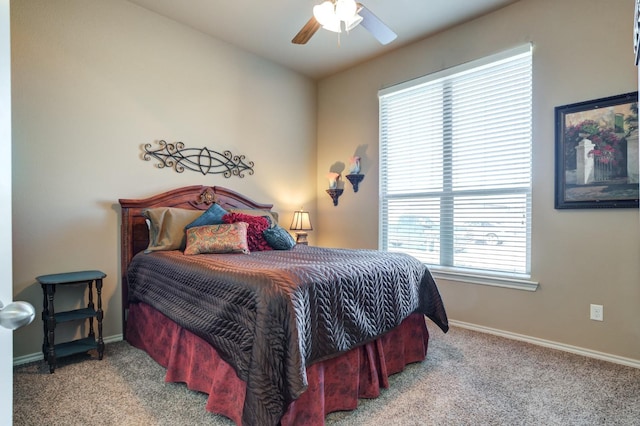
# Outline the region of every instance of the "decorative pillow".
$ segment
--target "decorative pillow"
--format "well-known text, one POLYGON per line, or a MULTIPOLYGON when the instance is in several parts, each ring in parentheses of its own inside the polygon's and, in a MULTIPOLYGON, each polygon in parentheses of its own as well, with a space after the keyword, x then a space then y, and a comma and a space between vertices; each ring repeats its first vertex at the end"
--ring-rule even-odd
POLYGON ((228 212, 231 213, 238 213, 253 216, 257 216, 266 218, 268 222, 270 228, 275 227, 278 223, 278 215, 276 212, 259 209, 229 209, 228 212))
POLYGON ((248 225, 242 221, 237 223, 229 224, 208 225, 189 228, 186 232, 186 247, 184 251, 184 255, 193 255, 207 253, 242 253, 249 254, 247 242, 247 231, 248 225))
POLYGON ((188 224, 185 228, 185 230, 193 227, 200 226, 219 224, 224 224, 222 218, 227 212, 226 210, 217 204, 212 204, 203 214, 194 221, 188 224))
POLYGON ((263 235, 269 246, 276 250, 289 250, 293 248, 296 244, 294 238, 284 228, 280 226, 275 226, 277 227, 265 229, 263 232, 263 235))
POLYGON ((186 238, 184 227, 202 215, 202 211, 168 207, 159 207, 146 209, 142 211, 142 215, 149 221, 149 244, 144 253, 155 251, 184 249, 186 238))
POLYGON ((222 217, 225 223, 231 223, 244 222, 248 224, 247 235, 247 243, 250 251, 254 251, 273 250, 271 248, 263 236, 263 231, 269 227, 268 221, 265 217, 259 216, 253 216, 240 213, 228 213, 222 217))

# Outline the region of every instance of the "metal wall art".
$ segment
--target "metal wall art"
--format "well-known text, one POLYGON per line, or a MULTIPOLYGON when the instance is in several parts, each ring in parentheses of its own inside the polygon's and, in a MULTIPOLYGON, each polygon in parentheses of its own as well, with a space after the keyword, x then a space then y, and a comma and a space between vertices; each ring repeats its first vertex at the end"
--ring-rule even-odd
POLYGON ((245 174, 253 175, 254 162, 250 161, 245 161, 245 155, 234 155, 229 151, 218 152, 211 150, 206 147, 200 148, 185 148, 184 142, 168 143, 163 140, 158 141, 159 148, 153 150, 151 144, 145 144, 143 159, 148 162, 153 158, 158 161, 157 168, 173 168, 177 173, 182 173, 185 169, 202 173, 203 175, 212 174, 221 174, 226 178, 233 176, 244 178, 245 174))

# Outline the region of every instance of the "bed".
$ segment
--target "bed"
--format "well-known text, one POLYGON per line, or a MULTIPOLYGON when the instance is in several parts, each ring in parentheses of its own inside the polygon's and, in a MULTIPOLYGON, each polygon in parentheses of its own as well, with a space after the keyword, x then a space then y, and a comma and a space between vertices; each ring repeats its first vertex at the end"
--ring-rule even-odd
POLYGON ((193 251, 205 241, 203 230, 223 228, 243 237, 247 227, 242 222, 268 224, 269 230, 278 231, 277 216, 270 204, 258 203, 234 191, 222 187, 190 186, 173 190, 144 199, 121 199, 121 250, 123 333, 127 341, 146 352, 167 370, 166 381, 183 382, 191 389, 209 394, 205 409, 229 418, 239 425, 322 425, 328 412, 356 409, 358 398, 375 398, 383 387, 387 387, 389 375, 400 372, 406 364, 425 360, 428 342, 425 315, 445 333, 448 329, 447 317, 436 285, 427 268, 414 258, 402 254, 363 250, 331 249, 293 244, 289 249, 256 248, 230 253, 193 251), (181 247, 149 251, 159 232, 149 221, 151 211, 171 211, 203 217, 221 207, 228 225, 196 226, 189 228, 181 247))

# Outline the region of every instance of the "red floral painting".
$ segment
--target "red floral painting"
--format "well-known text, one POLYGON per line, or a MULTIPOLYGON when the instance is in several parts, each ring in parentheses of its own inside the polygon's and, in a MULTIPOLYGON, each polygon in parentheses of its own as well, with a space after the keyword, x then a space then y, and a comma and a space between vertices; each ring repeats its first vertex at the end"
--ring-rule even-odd
POLYGON ((633 93, 556 107, 556 208, 638 207, 638 162, 640 156, 638 152, 638 93, 633 93))

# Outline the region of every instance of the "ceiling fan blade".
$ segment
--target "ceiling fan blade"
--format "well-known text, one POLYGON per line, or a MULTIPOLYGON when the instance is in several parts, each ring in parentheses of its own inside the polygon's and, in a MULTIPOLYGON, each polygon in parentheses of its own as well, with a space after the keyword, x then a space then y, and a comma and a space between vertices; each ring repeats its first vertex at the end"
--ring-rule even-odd
POLYGON ((312 16, 311 18, 296 35, 292 40, 292 43, 297 44, 306 44, 310 39, 317 31, 321 26, 316 19, 312 16))
POLYGON ((357 4, 359 8, 358 13, 363 19, 360 24, 372 34, 381 44, 385 45, 391 42, 397 38, 396 32, 394 32, 375 15, 368 9, 360 3, 357 4))

